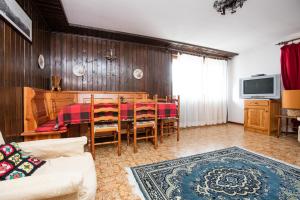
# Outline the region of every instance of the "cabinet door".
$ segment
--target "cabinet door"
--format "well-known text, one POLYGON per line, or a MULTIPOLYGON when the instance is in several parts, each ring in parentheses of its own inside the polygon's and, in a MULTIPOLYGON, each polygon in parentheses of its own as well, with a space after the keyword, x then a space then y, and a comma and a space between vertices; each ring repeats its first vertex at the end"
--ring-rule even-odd
POLYGON ((246 111, 246 126, 250 128, 262 130, 267 130, 269 122, 268 121, 268 110, 263 106, 259 107, 247 108, 246 111))

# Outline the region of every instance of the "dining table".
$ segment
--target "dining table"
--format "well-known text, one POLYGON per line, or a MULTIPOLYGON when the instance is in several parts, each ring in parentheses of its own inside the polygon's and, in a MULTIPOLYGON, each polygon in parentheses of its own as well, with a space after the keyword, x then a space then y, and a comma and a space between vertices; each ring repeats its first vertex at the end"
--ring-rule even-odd
MULTIPOLYGON (((73 124, 81 124, 90 123, 91 115, 91 107, 90 103, 74 103, 76 104, 71 104, 63 107, 59 112, 57 116, 56 124, 56 128, 57 128, 73 124)), ((157 103, 157 118, 160 119, 164 119, 177 117, 177 107, 176 103, 165 103, 159 102, 161 103, 157 103)), ((120 115, 121 121, 133 121, 134 113, 134 103, 128 102, 124 103, 120 103, 120 115)))

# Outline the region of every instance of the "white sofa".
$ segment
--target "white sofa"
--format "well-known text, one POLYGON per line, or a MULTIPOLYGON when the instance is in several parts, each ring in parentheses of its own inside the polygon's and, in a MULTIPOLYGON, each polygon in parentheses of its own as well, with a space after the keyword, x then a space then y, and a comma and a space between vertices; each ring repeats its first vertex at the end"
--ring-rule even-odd
MULTIPOLYGON (((27 152, 36 157, 48 161, 38 169, 33 175, 26 177, 12 180, 0 181, 0 200, 26 200, 49 199, 54 200, 58 199, 79 200, 94 200, 96 195, 96 177, 94 161, 90 153, 84 151, 84 146, 87 142, 87 137, 80 137, 78 138, 58 139, 34 141, 30 142, 24 142, 18 143, 20 147, 23 151, 27 152)), ((4 144, 4 141, 0 131, 0 144, 4 144)))

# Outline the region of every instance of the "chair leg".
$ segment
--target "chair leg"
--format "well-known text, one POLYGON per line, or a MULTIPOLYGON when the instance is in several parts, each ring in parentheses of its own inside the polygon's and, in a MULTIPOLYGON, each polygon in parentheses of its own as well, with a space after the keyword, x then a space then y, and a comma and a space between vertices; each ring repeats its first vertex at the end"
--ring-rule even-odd
POLYGON ((282 118, 278 117, 278 127, 277 138, 281 137, 280 136, 281 130, 281 119, 282 118))
POLYGON ((154 131, 154 148, 157 149, 157 141, 158 143, 157 136, 157 129, 155 126, 154 131))
POLYGON ((145 128, 146 138, 146 142, 148 142, 148 133, 149 129, 147 128, 145 128))
POLYGON ((88 148, 91 153, 92 153, 92 149, 91 138, 89 136, 88 141, 88 148))
POLYGON ((127 128, 127 146, 129 146, 130 142, 130 126, 128 123, 127 128))
POLYGON ((134 129, 134 153, 138 152, 137 151, 137 136, 136 133, 137 135, 137 130, 135 126, 134 129))
MULTIPOLYGON (((117 139, 118 132, 113 132, 114 137, 114 141, 117 141, 118 137, 117 139)), ((116 148, 118 144, 116 143, 114 143, 114 144, 116 148)))
POLYGON ((91 150, 92 155, 95 161, 95 148, 94 139, 92 139, 91 150))
POLYGON ((180 131, 179 124, 179 120, 177 120, 177 141, 179 141, 180 137, 180 131))
POLYGON ((121 154, 121 131, 120 130, 117 132, 118 136, 118 156, 122 155, 121 154))
POLYGON ((90 134, 90 138, 89 136, 90 140, 90 151, 92 155, 94 160, 95 160, 95 144, 94 146, 95 142, 95 139, 93 134, 91 132, 90 134))
POLYGON ((172 124, 172 134, 173 132, 174 134, 176 129, 175 126, 176 125, 174 121, 172 124))
POLYGON ((163 143, 163 135, 164 125, 163 121, 161 121, 160 130, 160 143, 163 143))

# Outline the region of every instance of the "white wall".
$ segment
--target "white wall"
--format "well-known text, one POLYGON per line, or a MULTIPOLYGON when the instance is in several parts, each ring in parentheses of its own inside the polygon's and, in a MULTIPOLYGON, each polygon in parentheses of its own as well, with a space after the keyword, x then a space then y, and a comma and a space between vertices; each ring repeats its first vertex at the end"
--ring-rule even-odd
POLYGON ((253 49, 241 53, 229 62, 228 85, 229 85, 228 106, 228 121, 240 123, 244 122, 243 110, 244 106, 243 104, 243 100, 239 98, 239 79, 242 78, 249 77, 255 74, 280 74, 280 46, 273 44, 269 44, 267 45, 260 45, 253 49))

